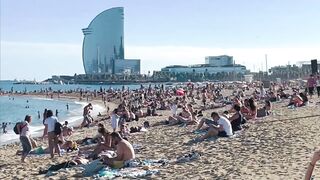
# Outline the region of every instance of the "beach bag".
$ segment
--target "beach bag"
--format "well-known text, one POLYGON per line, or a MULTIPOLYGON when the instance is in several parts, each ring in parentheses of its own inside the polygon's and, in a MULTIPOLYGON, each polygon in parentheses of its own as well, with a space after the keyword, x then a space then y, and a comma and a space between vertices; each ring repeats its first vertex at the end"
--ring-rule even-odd
POLYGON ((63 127, 61 123, 57 122, 56 121, 54 131, 56 135, 60 135, 62 131, 62 127, 63 127))
POLYGON ((20 128, 20 133, 21 131, 27 124, 26 122, 23 126, 23 122, 17 122, 14 127, 13 130, 16 134, 19 134, 18 128, 20 128))

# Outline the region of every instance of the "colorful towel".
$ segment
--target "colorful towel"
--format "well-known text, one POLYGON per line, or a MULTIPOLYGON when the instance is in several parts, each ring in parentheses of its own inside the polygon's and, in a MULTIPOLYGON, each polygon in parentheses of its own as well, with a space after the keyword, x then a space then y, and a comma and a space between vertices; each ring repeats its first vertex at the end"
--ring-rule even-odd
POLYGON ((116 177, 133 178, 141 178, 159 173, 160 171, 156 169, 150 170, 144 170, 140 168, 134 167, 130 168, 118 169, 115 169, 105 168, 99 171, 99 174, 95 175, 94 178, 97 179, 101 178, 102 177, 108 179, 112 179, 116 177))

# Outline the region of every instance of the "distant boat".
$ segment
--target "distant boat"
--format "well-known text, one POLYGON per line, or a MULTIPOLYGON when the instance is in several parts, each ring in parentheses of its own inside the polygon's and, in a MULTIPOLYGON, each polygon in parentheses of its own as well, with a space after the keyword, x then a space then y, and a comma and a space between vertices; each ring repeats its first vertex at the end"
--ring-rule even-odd
POLYGON ((35 81, 27 81, 23 80, 25 81, 19 81, 12 83, 15 84, 39 84, 35 81))

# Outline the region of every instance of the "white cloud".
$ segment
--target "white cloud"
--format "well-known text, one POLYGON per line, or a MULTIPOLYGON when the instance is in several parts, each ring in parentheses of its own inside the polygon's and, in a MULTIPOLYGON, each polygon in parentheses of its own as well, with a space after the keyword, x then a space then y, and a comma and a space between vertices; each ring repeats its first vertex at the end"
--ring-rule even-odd
MULTIPOLYGON (((283 65, 289 62, 292 64, 298 61, 308 61, 312 59, 320 59, 320 47, 265 48, 218 48, 202 47, 180 46, 135 46, 129 45, 125 47, 125 56, 130 59, 134 58, 141 59, 141 69, 143 74, 153 70, 159 70, 163 67, 170 65, 178 64, 182 65, 199 64, 204 63, 205 56, 223 55, 224 54, 234 56, 236 63, 246 65, 249 69, 258 71, 262 66, 265 71, 265 54, 268 54, 268 66, 283 65)), ((82 61, 81 48, 82 44, 47 43, 2 42, 1 43, 1 75, 0 79, 32 79, 43 80, 54 75, 60 75, 65 74, 72 75, 75 73, 84 73, 82 61)))

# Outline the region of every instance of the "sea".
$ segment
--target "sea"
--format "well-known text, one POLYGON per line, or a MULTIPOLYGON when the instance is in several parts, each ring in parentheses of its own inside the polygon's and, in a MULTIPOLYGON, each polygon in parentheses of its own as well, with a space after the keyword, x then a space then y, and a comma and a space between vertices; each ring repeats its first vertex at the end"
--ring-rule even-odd
MULTIPOLYGON (((19 136, 14 133, 13 130, 14 125, 19 121, 23 121, 26 115, 32 115, 31 130, 32 136, 41 136, 44 128, 43 123, 43 115, 44 109, 51 109, 54 113, 58 112, 57 116, 60 122, 68 121, 72 125, 80 125, 82 118, 82 111, 87 102, 81 102, 69 100, 40 98, 24 96, 6 95, 0 97, 0 127, 2 127, 2 123, 7 123, 7 133, 3 133, 3 128, 0 129, 0 145, 6 144, 11 142, 18 141, 19 136), (68 104, 69 109, 66 108, 68 104)), ((123 85, 78 85, 74 84, 70 85, 64 84, 65 85, 55 84, 17 84, 12 81, 0 81, 0 87, 1 91, 7 91, 28 92, 39 91, 47 89, 50 89, 54 91, 59 91, 78 90, 80 89, 93 91, 94 90, 114 88, 112 89, 119 89, 123 88, 123 85)), ((103 107, 94 104, 92 114, 94 116, 103 111, 103 107)), ((138 83, 133 85, 124 85, 124 88, 137 89, 141 87, 138 83)))

